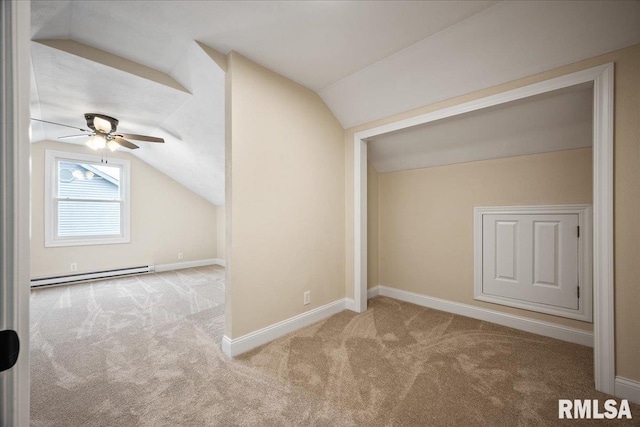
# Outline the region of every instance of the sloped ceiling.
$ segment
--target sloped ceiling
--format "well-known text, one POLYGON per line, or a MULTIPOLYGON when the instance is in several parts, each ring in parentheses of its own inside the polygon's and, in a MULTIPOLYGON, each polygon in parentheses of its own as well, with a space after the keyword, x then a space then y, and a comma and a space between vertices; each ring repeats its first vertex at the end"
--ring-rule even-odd
POLYGON ((382 173, 476 161, 588 147, 592 146, 593 112, 593 89, 591 84, 585 84, 476 111, 368 139, 369 159, 377 172, 382 173))
MULTIPOLYGON (((103 113, 119 119, 118 131, 158 136, 165 139, 165 144, 137 143, 141 148, 132 153, 214 204, 224 205, 224 73, 202 48, 194 42, 185 56, 186 67, 182 75, 190 77, 191 92, 166 74, 80 43, 68 40, 42 40, 32 42, 33 85, 32 90, 32 117, 83 128, 87 127, 83 114, 89 112, 103 113)), ((59 137, 80 133, 72 129, 32 121, 32 141, 55 140, 59 137)), ((65 140, 66 142, 83 144, 87 138, 65 140)))
POLYGON ((640 1, 504 1, 434 35, 426 38, 319 91, 320 95, 346 129, 354 126, 520 78, 640 43, 640 1))
MULTIPOLYGON (((82 112, 101 112, 121 119, 119 130, 165 137, 167 144, 146 145, 132 153, 217 205, 224 204, 224 72, 218 52, 226 54, 232 49, 271 69, 318 92, 345 128, 634 44, 640 43, 640 1, 531 2, 461 1, 318 2, 78 1, 33 1, 32 6, 33 72, 32 115, 38 118, 83 126, 82 112), (71 40, 86 48, 65 49, 50 40, 71 40), (87 53, 94 48, 112 55, 110 61, 87 53)), ((60 129, 38 125, 33 128, 33 141, 58 138, 60 129)))

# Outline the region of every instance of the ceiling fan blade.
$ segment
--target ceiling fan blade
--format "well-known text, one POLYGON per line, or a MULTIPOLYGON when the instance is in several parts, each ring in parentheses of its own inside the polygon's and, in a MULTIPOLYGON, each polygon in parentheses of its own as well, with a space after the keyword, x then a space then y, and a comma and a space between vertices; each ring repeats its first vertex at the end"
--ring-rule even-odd
POLYGON ((142 135, 132 134, 123 133, 123 134, 118 135, 123 138, 127 138, 140 141, 151 142, 163 143, 165 142, 163 138, 159 138, 155 137, 142 135))
POLYGON ((114 139, 117 143, 123 147, 131 149, 137 149, 140 147, 136 145, 127 140, 122 138, 118 136, 117 135, 114 139))
POLYGON ((78 130, 84 132, 91 132, 93 131, 89 130, 73 126, 57 123, 39 119, 31 118, 31 120, 37 121, 50 124, 66 127, 78 130))
POLYGON ((63 136, 58 137, 58 139, 70 139, 82 137, 89 137, 93 135, 91 134, 79 134, 75 135, 71 135, 63 136))

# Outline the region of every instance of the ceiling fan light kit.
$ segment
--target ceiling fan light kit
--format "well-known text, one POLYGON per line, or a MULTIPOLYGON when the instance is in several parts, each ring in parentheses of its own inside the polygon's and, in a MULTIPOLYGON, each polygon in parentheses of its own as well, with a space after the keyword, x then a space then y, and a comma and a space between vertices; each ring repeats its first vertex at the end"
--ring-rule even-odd
POLYGON ((112 152, 121 147, 132 149, 136 149, 140 147, 124 138, 147 142, 164 143, 164 139, 150 136, 124 133, 120 134, 115 134, 119 121, 118 119, 102 114, 94 113, 85 113, 84 116, 88 126, 91 130, 80 128, 73 126, 32 118, 32 120, 76 129, 88 133, 60 137, 57 139, 63 139, 87 136, 89 138, 85 144, 93 150, 104 150, 107 148, 112 152))
POLYGON ((114 140, 110 140, 107 142, 107 146, 111 152, 115 151, 121 146, 114 140))
POLYGON ((86 144, 88 147, 94 150, 104 149, 106 145, 106 139, 101 135, 96 134, 96 135, 90 137, 86 144))

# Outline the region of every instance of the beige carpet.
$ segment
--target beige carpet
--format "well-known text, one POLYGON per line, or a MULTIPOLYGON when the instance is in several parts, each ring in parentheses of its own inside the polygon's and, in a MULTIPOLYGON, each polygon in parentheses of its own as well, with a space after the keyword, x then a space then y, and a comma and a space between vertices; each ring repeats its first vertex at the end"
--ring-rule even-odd
MULTIPOLYGON (((558 398, 608 398, 593 390, 592 349, 384 298, 373 299, 367 312, 360 315, 347 311, 282 338, 231 361, 219 349, 222 324, 223 270, 216 268, 199 268, 109 281, 40 290, 32 293, 32 425, 37 426, 290 426, 387 425, 410 426, 534 426, 557 425, 558 398)), ((639 425, 640 408, 632 406, 634 421, 598 421, 597 425, 639 425)), ((564 421, 569 425, 581 425, 581 421, 564 421)))

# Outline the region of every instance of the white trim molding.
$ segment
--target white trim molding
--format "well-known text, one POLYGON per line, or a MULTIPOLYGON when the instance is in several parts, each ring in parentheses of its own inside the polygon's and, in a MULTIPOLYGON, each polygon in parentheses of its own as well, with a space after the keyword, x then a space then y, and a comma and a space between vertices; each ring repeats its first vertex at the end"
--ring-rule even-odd
POLYGON ((238 338, 231 339, 225 335, 222 340, 221 346, 224 353, 230 357, 234 357, 302 328, 322 320, 347 309, 348 299, 344 298, 314 309, 242 336, 238 338))
POLYGON ((30 424, 29 324, 30 216, 30 156, 29 129, 30 107, 29 103, 30 83, 30 41, 31 35, 30 2, 10 0, 0 1, 0 203, 0 330, 15 330, 19 336, 20 346, 17 362, 12 368, 0 373, 0 426, 26 426, 30 424))
POLYGON ((614 64, 610 63, 603 66, 599 73, 594 79, 594 125, 593 158, 594 166, 593 181, 593 219, 594 223, 593 238, 593 255, 594 259, 593 274, 594 331, 595 341, 594 350, 595 384, 596 390, 611 394, 615 392, 615 331, 614 316, 615 312, 614 299, 614 246, 613 201, 614 186, 613 181, 613 141, 614 93, 614 64))
POLYGON ((58 235, 57 225, 58 211, 58 202, 66 200, 58 197, 58 161, 67 161, 75 163, 82 162, 98 165, 102 164, 103 159, 99 156, 73 152, 45 150, 45 183, 44 200, 45 234, 45 247, 80 246, 111 244, 121 244, 130 243, 131 216, 130 189, 130 160, 111 157, 109 165, 119 167, 121 171, 119 190, 120 194, 119 198, 114 200, 96 199, 101 202, 120 203, 120 234, 116 235, 94 236, 79 236, 63 237, 58 235))
POLYGON ((354 286, 355 311, 361 313, 367 310, 367 209, 367 143, 356 134, 354 141, 354 243, 355 247, 354 252, 354 286))
POLYGON ((367 200, 366 177, 366 164, 367 160, 366 139, 412 127, 553 91, 592 82, 594 86, 593 168, 594 191, 593 198, 593 273, 594 365, 596 390, 614 395, 615 383, 614 303, 613 214, 613 131, 614 97, 614 63, 605 64, 453 106, 358 132, 354 136, 354 252, 354 295, 361 311, 365 305, 360 301, 367 292, 366 273, 367 269, 366 246, 367 242, 366 213, 367 200))
POLYGON ((488 322, 544 336, 591 347, 594 345, 594 336, 592 332, 527 318, 451 301, 385 286, 378 286, 378 295, 384 296, 426 307, 488 322))
POLYGON ((358 312, 356 304, 355 299, 349 298, 345 298, 345 307, 346 309, 351 311, 358 312))
POLYGON ((202 260, 188 261, 176 263, 154 265, 154 272, 160 272, 190 268, 206 266, 215 265, 225 266, 225 261, 214 257, 214 259, 206 259, 202 260))
POLYGON ((588 322, 592 322, 592 245, 591 241, 592 219, 591 205, 581 204, 572 205, 517 206, 503 206, 475 207, 473 212, 474 218, 474 299, 482 301, 574 319, 588 322), (577 309, 572 309, 513 298, 485 293, 483 287, 483 215, 501 215, 520 214, 573 214, 578 215, 578 224, 580 228, 578 250, 578 282, 581 290, 577 309))
POLYGON ((626 399, 632 402, 640 405, 640 382, 628 379, 623 377, 617 376, 615 379, 615 396, 622 399, 626 399))
POLYGON ((369 288, 367 291, 368 299, 371 299, 376 297, 380 295, 380 286, 374 286, 376 287, 369 288))

